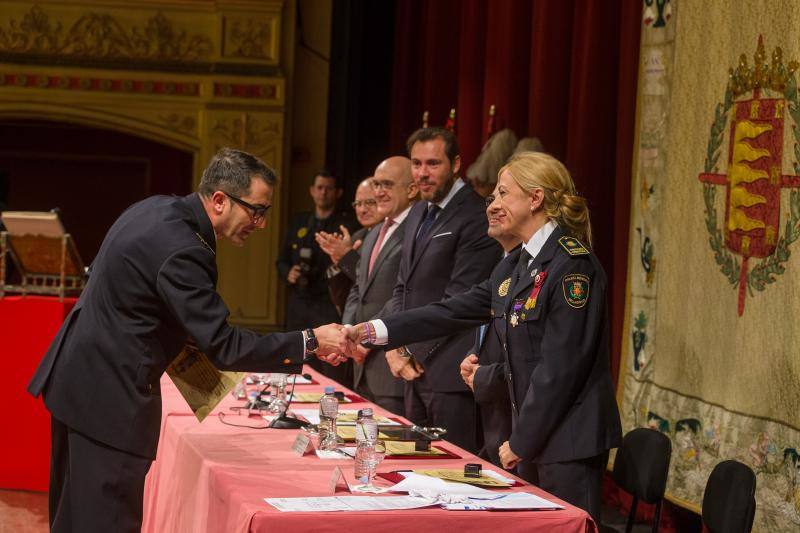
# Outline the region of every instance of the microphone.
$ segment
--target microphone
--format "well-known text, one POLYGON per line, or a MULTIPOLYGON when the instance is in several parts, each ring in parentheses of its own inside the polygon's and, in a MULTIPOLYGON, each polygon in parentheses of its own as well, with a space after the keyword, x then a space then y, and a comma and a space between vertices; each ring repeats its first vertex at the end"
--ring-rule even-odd
POLYGON ((299 418, 291 417, 286 415, 293 399, 295 388, 295 383, 297 375, 293 375, 292 390, 285 408, 279 415, 270 422, 268 428, 283 429, 298 429, 307 427, 310 423, 297 419, 299 418))

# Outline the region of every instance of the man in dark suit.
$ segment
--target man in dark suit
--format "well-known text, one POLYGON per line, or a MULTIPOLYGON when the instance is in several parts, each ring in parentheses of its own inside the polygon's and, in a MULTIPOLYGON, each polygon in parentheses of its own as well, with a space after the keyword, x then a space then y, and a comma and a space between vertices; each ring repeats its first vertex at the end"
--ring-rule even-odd
MULTIPOLYGON (((488 236, 484 200, 457 176, 461 165, 457 140, 453 132, 440 128, 423 128, 412 134, 407 143, 412 165, 412 174, 423 201, 417 203, 408 215, 398 278, 390 308, 394 312, 415 308, 459 294, 487 277, 501 257, 501 247, 488 236)), ((460 377, 459 364, 475 340, 472 332, 462 332, 434 340, 411 344, 403 350, 391 350, 386 355, 390 367, 407 380, 405 391, 405 416, 419 425, 445 427, 448 431, 447 439, 470 451, 477 452, 475 404, 471 393, 460 377)))
MULTIPOLYGON (((386 304, 392 297, 402 255, 402 244, 406 226, 406 220, 413 201, 419 193, 411 175, 411 161, 407 158, 398 156, 387 159, 376 168, 372 183, 378 203, 378 213, 385 220, 367 235, 361 248, 361 259, 358 265, 356 282, 350 292, 343 316, 343 323, 353 324, 378 317, 386 304)), ((354 389, 362 395, 393 413, 403 414, 404 410, 404 381, 391 373, 382 349, 368 351, 365 362, 354 364, 354 389)))
POLYGON ((340 327, 332 325, 302 332, 278 333, 263 336, 228 325, 228 310, 216 290, 217 270, 215 259, 216 241, 223 238, 240 247, 254 230, 264 228, 276 181, 273 171, 255 156, 226 148, 213 157, 201 180, 198 193, 183 197, 154 196, 129 207, 111 227, 94 261, 85 290, 61 328, 34 375, 28 389, 35 397, 41 393, 52 416, 52 446, 50 500, 50 524, 52 531, 107 532, 140 531, 144 480, 156 452, 161 420, 160 377, 190 337, 220 370, 299 372, 308 355, 330 353, 341 339, 340 327))
MULTIPOLYGON (((354 230, 356 225, 350 214, 336 211, 336 203, 342 193, 336 178, 324 169, 315 175, 309 189, 315 207, 313 211, 302 212, 294 216, 284 237, 281 252, 276 262, 280 278, 288 284, 288 294, 286 312, 286 329, 294 330, 309 326, 313 327, 341 321, 340 315, 331 299, 325 273, 331 262, 329 256, 321 250, 315 239, 315 234, 320 231, 337 232, 342 225, 354 230)), ((346 383, 346 371, 345 366, 334 368, 313 359, 310 366, 341 383, 346 383)))

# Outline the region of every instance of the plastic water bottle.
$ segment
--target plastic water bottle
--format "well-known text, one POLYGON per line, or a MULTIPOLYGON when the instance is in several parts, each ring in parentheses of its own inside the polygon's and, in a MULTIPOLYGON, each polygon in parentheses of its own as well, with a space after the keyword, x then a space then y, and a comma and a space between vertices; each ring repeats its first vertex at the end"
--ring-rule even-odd
POLYGON ((366 440, 375 441, 378 437, 378 424, 374 417, 372 408, 365 408, 360 410, 359 410, 356 423, 355 439, 357 443, 366 440))
POLYGON ((325 388, 325 393, 320 400, 319 442, 318 447, 321 450, 333 450, 338 448, 338 438, 336 426, 336 420, 338 413, 338 401, 334 394, 334 387, 329 386, 325 388))
MULTIPOLYGON (((359 410, 355 430, 356 447, 360 446, 362 442, 375 442, 378 437, 378 425, 373 415, 373 411, 370 407, 359 410)), ((369 470, 367 462, 371 454, 365 450, 363 454, 356 454, 354 474, 356 479, 360 480, 364 477, 369 475, 369 470)))
POLYGON ((249 415, 253 414, 258 415, 259 413, 258 403, 259 399, 259 393, 256 391, 250 391, 248 394, 248 413, 249 415))

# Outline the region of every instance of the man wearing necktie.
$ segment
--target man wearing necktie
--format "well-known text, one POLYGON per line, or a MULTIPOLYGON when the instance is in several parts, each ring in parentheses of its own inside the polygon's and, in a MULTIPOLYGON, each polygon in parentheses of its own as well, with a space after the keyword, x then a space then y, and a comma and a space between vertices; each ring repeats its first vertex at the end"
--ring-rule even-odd
MULTIPOLYGON (((407 143, 412 165, 412 174, 423 201, 417 203, 408 214, 398 278, 391 303, 387 305, 387 310, 394 312, 416 308, 462 293, 488 276, 501 257, 501 247, 488 236, 484 201, 471 187, 458 177, 461 163, 457 141, 453 132, 440 128, 423 128, 412 134, 407 143)), ((392 372, 405 379, 405 416, 419 425, 447 428, 447 440, 476 453, 476 409, 473 396, 460 377, 459 364, 474 342, 474 332, 460 332, 433 340, 410 344, 400 349, 387 352, 386 357, 392 372)))
MULTIPOLYGON (((408 214, 418 195, 418 189, 412 178, 410 159, 398 156, 387 159, 379 164, 371 181, 377 203, 378 216, 382 219, 366 236, 360 249, 361 255, 356 269, 355 282, 349 293, 343 314, 343 323, 356 323, 380 317, 384 306, 392 297, 402 255, 402 245, 408 214)), ((364 350, 365 360, 354 365, 353 389, 363 396, 392 412, 403 415, 404 411, 404 381, 391 373, 382 348, 371 350, 364 350)))

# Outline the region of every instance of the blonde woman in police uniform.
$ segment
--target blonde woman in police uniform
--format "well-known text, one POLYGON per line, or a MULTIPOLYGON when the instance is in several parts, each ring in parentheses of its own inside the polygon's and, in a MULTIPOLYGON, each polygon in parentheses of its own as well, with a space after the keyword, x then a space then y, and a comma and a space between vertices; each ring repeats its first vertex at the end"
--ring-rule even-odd
POLYGON ((516 155, 501 169, 490 210, 500 217, 503 232, 519 237, 524 244, 513 268, 508 268, 509 257, 499 264, 493 276, 464 294, 414 310, 355 326, 348 332, 351 341, 385 345, 390 349, 492 321, 492 331, 503 345, 513 420, 511 437, 500 447, 499 456, 505 468, 517 466, 520 474, 556 496, 588 511, 597 521, 600 517, 600 492, 609 449, 620 445, 621 429, 609 366, 609 329, 606 298, 607 282, 605 273, 591 250, 591 228, 585 199, 577 195, 570 174, 560 162, 545 153, 524 152, 516 155))

